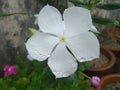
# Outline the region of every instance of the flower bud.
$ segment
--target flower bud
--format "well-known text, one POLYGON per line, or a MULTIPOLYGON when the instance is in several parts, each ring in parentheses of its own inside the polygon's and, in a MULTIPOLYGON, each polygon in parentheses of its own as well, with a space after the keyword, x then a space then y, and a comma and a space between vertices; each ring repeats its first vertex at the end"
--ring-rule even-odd
POLYGON ((100 78, 97 76, 93 76, 91 82, 90 81, 90 86, 97 87, 100 83, 100 78))

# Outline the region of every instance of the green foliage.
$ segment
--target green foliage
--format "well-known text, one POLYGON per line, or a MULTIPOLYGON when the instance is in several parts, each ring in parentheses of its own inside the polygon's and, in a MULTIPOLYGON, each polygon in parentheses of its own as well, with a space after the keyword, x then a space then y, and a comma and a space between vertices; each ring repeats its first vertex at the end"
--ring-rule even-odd
POLYGON ((93 21, 93 22, 104 25, 109 26, 114 26, 112 27, 120 26, 120 21, 116 20, 108 19, 109 18, 104 18, 96 16, 94 16, 92 17, 93 21))
MULTIPOLYGON (((98 3, 102 0, 68 0, 76 6, 84 7, 85 8, 89 8, 87 9, 91 10, 95 8, 97 8, 107 10, 111 10, 120 9, 120 3, 108 3, 104 4, 98 3)), ((61 11, 62 14, 65 8, 66 9, 68 7, 67 0, 36 0, 43 5, 43 6, 48 4, 53 6, 57 8, 61 11)), ((117 27, 115 26, 120 26, 120 21, 116 20, 112 20, 112 19, 105 18, 94 16, 93 17, 93 22, 95 22, 95 23, 104 25, 109 26, 113 26, 117 27)), ((34 15, 34 13, 26 12, 20 12, 16 13, 4 14, 0 14, 0 17, 7 16, 22 14, 23 15, 27 15, 31 14, 34 15)))
POLYGON ((83 63, 79 63, 78 67, 79 71, 84 71, 90 68, 91 66, 92 65, 88 62, 81 62, 83 63))
POLYGON ((96 7, 100 9, 110 10, 119 9, 120 9, 120 3, 110 3, 106 4, 98 4, 96 7))
MULTIPOLYGON (((120 3, 110 3, 102 4, 98 3, 101 1, 99 0, 80 0, 82 1, 78 0, 70 0, 70 2, 71 2, 76 6, 80 6, 86 8, 90 9, 88 10, 94 10, 92 9, 97 8, 107 10, 111 10, 120 9, 120 3)), ((92 16, 93 22, 95 23, 104 25, 109 26, 116 27, 120 27, 120 21, 116 20, 113 20, 108 18, 104 18, 96 16, 92 16)))
MULTIPOLYGON (((47 64, 47 61, 41 62, 36 61, 36 60, 29 62, 30 61, 25 61, 23 57, 18 54, 16 58, 17 59, 17 63, 16 65, 18 69, 18 74, 13 76, 9 76, 1 78, 0 79, 0 90, 96 90, 92 87, 89 87, 88 85, 90 81, 91 80, 86 78, 80 73, 80 69, 77 70, 77 72, 70 76, 66 78, 61 78, 59 79, 55 78, 55 77, 51 71, 47 64)), ((80 66, 83 66, 85 71, 85 68, 88 68, 88 63, 81 63, 80 66)), ((82 68, 81 70, 83 70, 82 68)))
POLYGON ((105 37, 103 41, 100 42, 104 45, 108 44, 112 44, 113 43, 114 44, 119 42, 113 37, 114 36, 108 35, 109 36, 105 37))
POLYGON ((94 7, 95 9, 95 6, 101 1, 99 0, 70 0, 70 2, 71 2, 76 6, 80 6, 85 8, 89 8, 87 9, 92 10, 94 7))
POLYGON ((0 17, 2 17, 14 15, 26 15, 33 14, 35 13, 25 12, 19 12, 17 13, 9 13, 7 14, 3 13, 5 14, 0 14, 0 17))

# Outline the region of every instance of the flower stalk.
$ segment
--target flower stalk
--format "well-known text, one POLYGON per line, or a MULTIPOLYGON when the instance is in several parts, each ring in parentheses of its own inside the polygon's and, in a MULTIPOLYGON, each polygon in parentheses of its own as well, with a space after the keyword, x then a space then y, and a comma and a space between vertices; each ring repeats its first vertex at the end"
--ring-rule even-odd
POLYGON ((79 73, 90 80, 92 80, 92 78, 84 73, 82 72, 79 73))
POLYGON ((30 14, 35 15, 33 13, 27 12, 18 12, 16 13, 3 14, 0 14, 0 17, 2 17, 14 15, 21 15, 19 14, 26 15, 30 14))

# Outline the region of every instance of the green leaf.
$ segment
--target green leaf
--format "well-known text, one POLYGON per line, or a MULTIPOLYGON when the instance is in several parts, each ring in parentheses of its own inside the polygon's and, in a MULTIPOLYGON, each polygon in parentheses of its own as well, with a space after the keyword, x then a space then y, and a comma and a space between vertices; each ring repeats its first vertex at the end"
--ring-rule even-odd
POLYGON ((37 33, 39 31, 33 28, 29 28, 29 31, 33 34, 37 33))
POLYGON ((78 0, 69 0, 69 1, 78 6, 81 5, 86 5, 78 0))
POLYGON ((111 3, 107 4, 98 4, 96 7, 100 9, 110 10, 119 9, 120 9, 120 3, 111 3))
POLYGON ((10 90, 18 90, 14 87, 11 87, 10 90))
POLYGON ((14 13, 4 14, 0 14, 0 17, 2 17, 14 15, 22 15, 20 14, 24 15, 34 14, 33 15, 35 14, 28 12, 16 12, 18 13, 14 13))
POLYGON ((88 62, 81 62, 83 63, 79 63, 78 66, 79 71, 84 71, 90 68, 91 64, 88 62))
POLYGON ((92 17, 93 21, 94 22, 98 24, 102 24, 103 25, 117 27, 115 26, 120 26, 120 21, 116 20, 108 19, 109 18, 104 18, 96 16, 94 16, 92 17))
POLYGON ((3 81, 5 80, 1 78, 0 81, 0 90, 7 90, 7 85, 5 81, 3 81))
POLYGON ((80 71, 84 71, 85 69, 84 65, 80 64, 79 63, 78 68, 80 71))
POLYGON ((85 62, 84 65, 86 70, 90 68, 91 66, 92 65, 88 62, 85 62))

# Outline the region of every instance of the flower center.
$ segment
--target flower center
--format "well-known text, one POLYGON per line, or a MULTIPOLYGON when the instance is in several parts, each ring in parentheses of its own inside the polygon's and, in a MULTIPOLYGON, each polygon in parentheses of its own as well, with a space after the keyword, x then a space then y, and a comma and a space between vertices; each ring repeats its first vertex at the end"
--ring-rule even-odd
POLYGON ((13 70, 10 68, 7 70, 10 72, 13 70))
POLYGON ((63 35, 61 38, 60 36, 60 41, 63 42, 67 41, 66 40, 66 39, 63 35))

